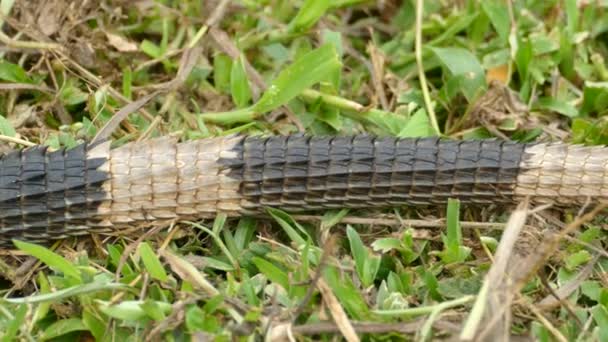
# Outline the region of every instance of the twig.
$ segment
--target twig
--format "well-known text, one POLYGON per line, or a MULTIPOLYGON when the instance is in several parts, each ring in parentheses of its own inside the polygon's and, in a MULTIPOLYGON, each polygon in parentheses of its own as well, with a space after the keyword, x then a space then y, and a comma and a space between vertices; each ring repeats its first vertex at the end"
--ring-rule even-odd
MULTIPOLYGON (((577 275, 555 290, 548 284, 546 278, 543 282, 549 294, 535 305, 543 310, 548 310, 557 306, 567 300, 568 297, 575 291, 580 288, 581 284, 593 273, 593 269, 601 257, 597 255, 590 261, 589 261, 577 275)), ((574 316, 573 319, 578 320, 578 317, 574 316)), ((573 312, 569 313, 573 315, 573 312)))
POLYGON ((568 340, 545 316, 541 313, 539 309, 532 304, 527 305, 527 306, 548 331, 552 334, 555 339, 560 342, 567 342, 568 340))
POLYGON ((310 287, 309 285, 306 294, 292 314, 293 321, 295 321, 299 315, 303 312, 306 306, 312 297, 317 283, 321 277, 322 272, 333 249, 335 240, 331 235, 327 242, 324 244, 322 253, 316 270, 311 280, 310 287))
POLYGON ((61 45, 54 43, 41 42, 33 41, 23 41, 15 40, 8 36, 0 30, 0 42, 11 48, 25 49, 46 50, 57 50, 61 49, 61 45))
MULTIPOLYGON (((352 326, 358 334, 379 334, 393 332, 403 334, 410 334, 419 331, 422 323, 420 320, 415 322, 405 323, 379 323, 357 322, 351 322, 352 326)), ((326 333, 335 333, 339 332, 338 328, 334 322, 320 322, 318 323, 313 323, 296 326, 293 326, 291 329, 294 334, 305 335, 314 335, 326 333)), ((450 323, 439 321, 433 323, 438 329, 454 331, 458 328, 450 323)))
POLYGON ((94 144, 109 138, 111 134, 115 131, 123 120, 130 114, 137 111, 147 104, 150 101, 161 93, 161 91, 157 90, 143 97, 136 101, 129 103, 118 111, 99 131, 93 139, 91 143, 94 144))
MULTIPOLYGON (((104 81, 76 62, 73 59, 59 51, 58 56, 62 58, 57 59, 60 63, 62 59, 66 60, 77 72, 72 71, 67 65, 66 69, 87 81, 91 83, 95 86, 99 88, 105 86, 109 94, 113 97, 126 104, 133 102, 127 98, 120 92, 115 89, 111 86, 107 85, 104 81)), ((154 119, 154 115, 153 115, 144 108, 140 108, 139 111, 146 120, 151 121, 154 119)))
POLYGON ((196 47, 185 50, 180 61, 180 66, 174 79, 163 84, 161 88, 147 95, 136 101, 131 102, 119 110, 102 128, 93 139, 92 143, 94 144, 107 139, 127 116, 132 113, 139 110, 154 98, 161 94, 176 88, 186 81, 188 75, 189 75, 202 51, 201 47, 196 47))
POLYGON ((36 146, 36 144, 29 141, 14 137, 12 137, 4 135, 0 135, 0 141, 19 144, 25 146, 31 147, 32 146, 36 146))
POLYGON ((222 21, 226 13, 226 10, 228 6, 229 3, 230 5, 230 0, 221 0, 220 3, 215 6, 214 10, 205 22, 206 26, 211 27, 215 26, 222 21))
POLYGON ((38 85, 25 83, 1 83, 0 86, 0 90, 35 90, 47 93, 51 93, 52 94, 56 92, 54 90, 42 85, 38 85))
POLYGON ((340 303, 327 283, 322 278, 317 281, 317 286, 322 296, 324 302, 328 308, 332 315, 332 317, 338 328, 344 337, 349 342, 358 342, 360 340, 340 303))
POLYGON ((499 306, 510 307, 511 297, 505 293, 506 284, 510 281, 506 271, 516 242, 524 226, 529 213, 528 208, 528 199, 526 198, 511 215, 507 224, 499 245, 495 254, 493 263, 491 268, 485 277, 483 286, 478 295, 477 299, 460 335, 460 339, 467 341, 474 338, 480 325, 484 322, 484 315, 486 327, 491 327, 497 323, 502 323, 501 327, 491 329, 496 333, 506 326, 509 326, 510 314, 510 310, 504 308, 502 316, 494 314, 499 306), (495 319, 496 315, 502 319, 495 319))
POLYGON ((424 4, 424 0, 416 0, 416 15, 415 38, 415 52, 421 89, 423 96, 428 116, 432 126, 436 133, 439 135, 441 134, 433 107, 432 105, 423 64, 422 49, 422 24, 424 4))
MULTIPOLYGON (((367 218, 350 216, 346 216, 339 221, 343 224, 352 224, 375 225, 394 227, 403 227, 403 226, 419 228, 438 228, 445 227, 446 224, 444 219, 427 220, 417 219, 378 218, 367 218)), ((467 229, 500 230, 504 230, 506 225, 505 223, 485 222, 461 221, 460 222, 461 227, 467 229)), ((314 215, 292 215, 295 221, 299 221, 318 222, 322 221, 323 217, 314 215)))

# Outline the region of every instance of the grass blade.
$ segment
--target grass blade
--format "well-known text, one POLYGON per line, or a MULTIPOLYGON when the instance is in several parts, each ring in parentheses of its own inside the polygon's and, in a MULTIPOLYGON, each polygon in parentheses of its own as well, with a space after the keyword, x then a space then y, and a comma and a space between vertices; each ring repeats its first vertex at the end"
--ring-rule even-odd
POLYGON ((14 240, 14 243, 16 247, 27 254, 35 257, 56 271, 58 271, 69 277, 73 278, 79 281, 81 280, 80 272, 77 267, 58 254, 44 247, 35 244, 14 240))

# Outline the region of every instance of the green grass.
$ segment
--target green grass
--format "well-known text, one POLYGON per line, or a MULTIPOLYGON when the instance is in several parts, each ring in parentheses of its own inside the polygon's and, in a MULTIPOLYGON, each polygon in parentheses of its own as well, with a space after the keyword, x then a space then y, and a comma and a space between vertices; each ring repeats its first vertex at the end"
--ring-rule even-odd
MULTIPOLYGON (((608 70, 605 59, 608 54, 608 4, 604 1, 549 0, 429 1, 298 0, 186 1, 159 0, 152 2, 106 1, 107 7, 69 5, 63 0, 54 1, 58 14, 41 15, 36 2, 0 0, 2 31, 0 42, 0 135, 6 148, 16 148, 28 142, 67 147, 92 139, 126 105, 158 90, 159 94, 143 107, 129 110, 127 119, 111 133, 114 144, 171 134, 185 140, 228 134, 351 134, 359 132, 405 137, 438 136, 457 139, 506 138, 520 141, 557 140, 594 145, 608 144, 608 70), (420 22, 415 19, 419 3, 424 3, 420 22)), ((216 217, 215 221, 179 222, 147 234, 137 230, 120 237, 69 239, 48 248, 16 242, 17 251, 1 251, 0 337, 4 340, 188 340, 206 337, 218 340, 255 340, 292 334, 298 340, 331 340, 335 336, 354 341, 353 330, 364 340, 426 340, 449 336, 475 336, 488 325, 484 296, 498 284, 484 283, 502 236, 512 209, 497 207, 468 207, 452 200, 444 206, 422 208, 404 207, 380 211, 346 210, 294 215, 269 209, 266 219, 216 217)), ((600 214, 561 240, 549 259, 538 265, 523 265, 520 270, 538 268, 519 288, 511 307, 512 319, 506 333, 542 340, 608 341, 608 270, 606 222, 600 214), (569 287, 563 300, 542 306, 569 287)), ((576 222, 579 207, 529 216, 523 239, 513 253, 534 254, 550 230, 576 222)))

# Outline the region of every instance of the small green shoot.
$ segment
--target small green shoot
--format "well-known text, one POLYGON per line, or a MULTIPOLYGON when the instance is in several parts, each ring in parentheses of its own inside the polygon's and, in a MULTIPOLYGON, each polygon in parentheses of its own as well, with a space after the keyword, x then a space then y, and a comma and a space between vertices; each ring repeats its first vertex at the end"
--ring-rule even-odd
POLYGON ((460 201, 451 198, 448 202, 446 219, 447 233, 446 235, 442 234, 442 240, 444 245, 444 249, 439 255, 446 264, 463 262, 470 256, 471 248, 464 246, 462 236, 462 230, 460 224, 460 201))
POLYGON ((347 228, 347 234, 351 250, 351 253, 355 262, 355 267, 360 280, 365 287, 371 286, 373 284, 380 267, 380 257, 373 254, 363 243, 355 229, 354 229, 349 225, 347 228))

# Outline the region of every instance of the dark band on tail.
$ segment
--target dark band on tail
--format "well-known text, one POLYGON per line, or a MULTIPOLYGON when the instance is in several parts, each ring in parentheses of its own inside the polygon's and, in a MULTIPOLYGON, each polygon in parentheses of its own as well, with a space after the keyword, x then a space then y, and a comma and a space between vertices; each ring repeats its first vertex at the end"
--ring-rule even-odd
POLYGON ((50 238, 59 238, 68 235, 86 234, 88 225, 97 218, 97 208, 100 203, 110 197, 100 188, 103 183, 110 179, 110 175, 98 168, 106 161, 102 158, 87 159, 88 148, 85 143, 69 150, 63 149, 50 152, 46 147, 41 146, 10 152, 0 158, 0 229, 3 241, 15 238, 37 241, 46 241, 50 238))
POLYGON ((382 138, 363 135, 348 137, 311 137, 298 135, 286 137, 249 137, 234 147, 235 159, 220 161, 231 169, 230 176, 242 180, 241 193, 245 199, 244 209, 255 210, 264 206, 279 207, 292 211, 346 207, 383 207, 406 204, 430 204, 445 203, 448 197, 457 197, 466 202, 479 203, 497 203, 513 202, 514 191, 525 145, 495 140, 475 141, 446 141, 434 138, 402 139, 387 137, 382 138))

